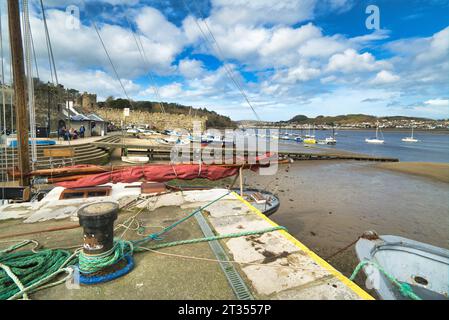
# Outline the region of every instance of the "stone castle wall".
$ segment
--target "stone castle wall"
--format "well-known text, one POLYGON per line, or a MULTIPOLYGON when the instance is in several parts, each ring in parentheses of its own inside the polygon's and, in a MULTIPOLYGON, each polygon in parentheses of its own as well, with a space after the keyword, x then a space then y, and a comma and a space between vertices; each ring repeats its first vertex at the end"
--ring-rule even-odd
MULTIPOLYGON (((192 130, 194 121, 200 121, 202 130, 206 128, 207 117, 195 117, 182 114, 154 113, 143 111, 138 111, 130 110, 130 116, 126 117, 125 124, 126 126, 130 125, 141 126, 149 125, 151 128, 159 130, 180 128, 192 130)), ((92 111, 106 120, 111 122, 119 126, 124 119, 123 110, 107 108, 97 108, 92 111)))

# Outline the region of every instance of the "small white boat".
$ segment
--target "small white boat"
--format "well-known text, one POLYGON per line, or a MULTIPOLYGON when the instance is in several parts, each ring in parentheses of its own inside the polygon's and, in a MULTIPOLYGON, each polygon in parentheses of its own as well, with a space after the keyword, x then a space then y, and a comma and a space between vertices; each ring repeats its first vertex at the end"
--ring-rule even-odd
POLYGON ((126 131, 126 132, 130 134, 138 134, 140 131, 138 129, 134 128, 131 128, 126 131))
POLYGON ((149 162, 149 157, 145 156, 122 156, 121 158, 122 162, 124 162, 134 164, 144 164, 149 162))
POLYGON ((367 275, 369 285, 377 292, 382 299, 390 300, 403 299, 410 299, 410 296, 404 296, 404 292, 401 292, 398 285, 404 286, 420 299, 447 300, 449 292, 449 250, 401 237, 390 235, 385 235, 379 236, 373 231, 368 231, 357 241, 355 249, 358 257, 360 261, 367 261, 363 269, 367 275), (397 283, 393 283, 392 279, 396 279, 397 283))
POLYGON ((327 137, 324 139, 324 143, 322 144, 330 145, 334 145, 338 142, 337 141, 335 138, 335 131, 333 126, 332 128, 332 135, 331 137, 327 137))
POLYGON ((372 144, 383 144, 384 142, 384 140, 383 139, 371 138, 367 138, 366 137, 365 142, 372 144))
POLYGON ((413 131, 413 126, 412 129, 411 137, 407 137, 400 139, 404 142, 418 142, 419 140, 414 138, 413 133, 414 129, 413 131))
POLYGON ((379 127, 379 123, 377 121, 376 132, 376 136, 372 138, 367 138, 366 137, 365 142, 372 144, 382 144, 386 141, 384 141, 382 132, 381 132, 379 127), (380 138, 379 133, 380 132, 381 137, 383 138, 380 138))

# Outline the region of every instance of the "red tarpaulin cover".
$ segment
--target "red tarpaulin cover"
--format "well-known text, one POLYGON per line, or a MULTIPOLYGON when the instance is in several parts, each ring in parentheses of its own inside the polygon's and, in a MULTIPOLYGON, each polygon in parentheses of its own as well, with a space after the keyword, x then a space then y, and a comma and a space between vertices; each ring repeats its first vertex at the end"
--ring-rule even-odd
MULTIPOLYGON (((195 165, 191 164, 181 165, 171 165, 157 165, 135 166, 129 167, 115 171, 102 173, 88 176, 75 181, 68 181, 55 184, 67 188, 75 188, 96 186, 108 183, 115 183, 122 182, 127 183, 136 182, 142 179, 149 181, 160 182, 164 182, 176 179, 191 180, 197 178, 204 178, 210 180, 217 180, 238 174, 239 167, 228 167, 209 165, 195 165)), ((256 171, 259 165, 255 165, 250 169, 256 171)))

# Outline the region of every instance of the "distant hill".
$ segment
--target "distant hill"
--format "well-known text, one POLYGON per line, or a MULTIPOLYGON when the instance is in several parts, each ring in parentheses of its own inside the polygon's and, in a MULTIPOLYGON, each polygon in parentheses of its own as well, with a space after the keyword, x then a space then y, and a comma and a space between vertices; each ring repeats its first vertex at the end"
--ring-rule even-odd
POLYGON ((314 123, 318 125, 322 124, 324 125, 341 124, 339 125, 353 123, 372 122, 378 120, 380 121, 385 120, 409 120, 424 121, 432 119, 414 117, 398 116, 394 116, 378 117, 369 115, 359 114, 347 114, 349 115, 327 116, 318 116, 314 118, 310 118, 304 115, 298 115, 287 121, 281 121, 281 123, 294 123, 299 124, 314 123))
MULTIPOLYGON (((189 113, 193 116, 207 116, 208 119, 205 125, 209 128, 235 128, 237 124, 228 117, 219 114, 214 111, 210 111, 205 108, 195 108, 174 103, 168 103, 164 102, 163 107, 166 113, 179 114, 183 114, 188 115, 189 113)), ((152 112, 162 112, 161 105, 159 102, 145 101, 134 101, 130 104, 129 100, 125 99, 109 97, 105 102, 98 102, 98 107, 106 107, 116 109, 131 108, 132 110, 136 110, 152 112)))

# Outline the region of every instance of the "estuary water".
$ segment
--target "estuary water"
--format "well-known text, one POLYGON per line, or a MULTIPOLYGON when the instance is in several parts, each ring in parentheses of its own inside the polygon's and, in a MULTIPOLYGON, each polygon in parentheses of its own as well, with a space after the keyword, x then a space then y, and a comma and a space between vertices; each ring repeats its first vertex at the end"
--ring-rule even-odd
MULTIPOLYGON (((449 162, 449 132, 414 131, 414 137, 420 141, 413 144, 401 141, 402 138, 411 136, 411 131, 387 131, 383 132, 385 143, 380 145, 366 143, 364 138, 369 138, 375 136, 375 130, 340 130, 336 132, 337 145, 332 146, 322 145, 314 145, 318 147, 327 148, 371 155, 397 158, 401 161, 434 162, 449 162)), ((315 135, 317 139, 323 139, 333 134, 330 130, 316 130, 315 135)), ((283 145, 287 145, 291 149, 295 143, 302 146, 302 143, 291 141, 280 140, 280 149, 283 145)), ((287 133, 300 134, 307 134, 306 129, 302 132, 299 130, 294 130, 287 133)))

